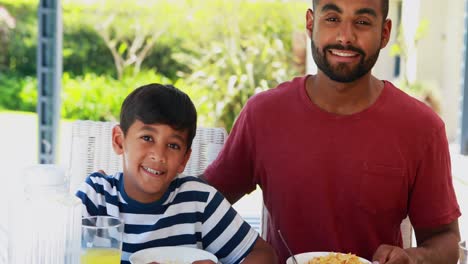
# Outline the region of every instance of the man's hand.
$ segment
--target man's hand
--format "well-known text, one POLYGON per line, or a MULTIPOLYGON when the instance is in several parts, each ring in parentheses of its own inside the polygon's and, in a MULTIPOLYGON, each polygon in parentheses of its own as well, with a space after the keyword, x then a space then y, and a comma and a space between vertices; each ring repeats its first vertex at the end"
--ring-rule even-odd
POLYGON ((411 260, 410 256, 409 256, 405 250, 399 247, 388 245, 380 245, 374 254, 374 255, 372 259, 374 264, 376 260, 380 264, 414 264, 415 262, 411 260))
POLYGON ((415 228, 415 231, 418 247, 403 249, 398 247, 387 245, 380 245, 373 256, 373 261, 378 262, 381 264, 456 264, 458 259, 458 242, 460 239, 458 224, 458 220, 454 220, 452 223, 432 228, 419 229, 415 228))

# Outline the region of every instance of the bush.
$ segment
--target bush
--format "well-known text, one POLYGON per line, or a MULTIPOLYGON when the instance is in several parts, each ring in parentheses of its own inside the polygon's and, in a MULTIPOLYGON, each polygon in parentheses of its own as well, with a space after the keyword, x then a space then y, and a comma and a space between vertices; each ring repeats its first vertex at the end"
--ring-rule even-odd
MULTIPOLYGON (((131 89, 149 82, 173 83, 191 96, 198 109, 200 124, 207 126, 225 126, 229 131, 234 120, 247 99, 255 93, 272 87, 300 73, 295 67, 292 55, 292 36, 296 31, 304 32, 304 15, 309 3, 302 1, 193 0, 123 1, 113 5, 111 1, 80 1, 64 0, 63 5, 64 31, 63 50, 64 63, 62 116, 68 118, 103 120, 115 119, 123 99, 131 89), (139 17, 145 18, 139 22, 143 28, 162 27, 164 31, 148 54, 142 65, 142 71, 134 76, 124 75, 121 81, 114 80, 117 76, 112 55, 94 27, 106 22, 104 18, 115 15, 115 24, 109 34, 124 34, 118 49, 123 55, 132 47, 128 44, 134 39, 139 17)), ((38 0, 4 0, 9 11, 16 17, 21 17, 14 30, 9 53, 8 77, 0 78, 0 95, 5 95, 0 105, 9 109, 34 109, 37 96, 35 78, 27 77, 36 75, 37 16, 38 0)))
MULTIPOLYGON (((294 31, 303 28, 304 22, 301 16, 296 15, 302 10, 304 13, 308 5, 271 2, 226 1, 206 0, 204 5, 192 11, 194 18, 195 28, 202 29, 209 28, 209 33, 217 37, 209 41, 198 41, 182 42, 185 52, 177 53, 172 55, 181 63, 187 66, 191 69, 180 74, 198 107, 204 106, 199 120, 210 125, 225 127, 229 132, 234 121, 247 99, 255 93, 274 87, 296 75, 300 74, 294 66, 292 50, 292 36, 294 31)), ((196 32, 201 39, 210 37, 202 32, 196 32)))
POLYGON ((8 87, 8 89, 0 88, 0 109, 13 109, 23 111, 35 111, 35 107, 36 103, 31 104, 30 101, 24 101, 21 96, 21 92, 24 87, 36 87, 36 79, 29 77, 23 77, 16 75, 12 73, 0 73, 0 87, 8 87))
POLYGON ((62 108, 62 117, 72 119, 109 120, 118 120, 121 104, 126 96, 137 87, 153 82, 170 84, 172 82, 167 78, 150 71, 145 71, 134 77, 129 76, 125 76, 122 80, 118 81, 107 76, 99 76, 92 74, 86 74, 85 76, 77 78, 72 78, 66 73, 63 79, 62 108))
POLYGON ((37 4, 32 1, 23 1, 20 0, 8 2, 3 4, 10 13, 15 19, 16 24, 14 29, 11 30, 8 46, 8 55, 5 61, 7 65, 3 65, 1 68, 7 69, 6 72, 13 72, 19 76, 30 76, 36 74, 36 60, 37 38, 37 4))
MULTIPOLYGON (((65 73, 62 79, 61 109, 62 109, 61 115, 63 118, 74 119, 95 120, 99 121, 118 120, 119 116, 120 107, 125 97, 137 87, 153 82, 171 84, 171 80, 163 76, 150 71, 145 71, 135 77, 127 76, 120 81, 115 80, 111 77, 104 75, 100 76, 93 74, 85 74, 84 76, 72 78, 69 74, 65 73)), ((37 91, 35 81, 32 77, 30 82, 24 86, 20 94, 23 103, 31 106, 35 109, 37 102, 37 91)))
POLYGON ((68 73, 73 76, 79 76, 84 75, 87 73, 94 73, 97 75, 105 75, 116 76, 111 54, 105 44, 92 28, 84 25, 77 25, 73 27, 67 27, 63 34, 63 71, 68 73))

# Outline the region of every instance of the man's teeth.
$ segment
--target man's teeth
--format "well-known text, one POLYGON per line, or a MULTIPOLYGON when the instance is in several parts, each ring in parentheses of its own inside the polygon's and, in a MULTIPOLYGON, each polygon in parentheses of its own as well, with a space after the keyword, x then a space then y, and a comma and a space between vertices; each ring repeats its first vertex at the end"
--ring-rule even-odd
POLYGON ((159 175, 163 174, 163 172, 152 169, 151 168, 143 167, 145 170, 149 172, 154 174, 159 175))
POLYGON ((332 54, 344 57, 351 57, 356 55, 353 53, 348 53, 337 51, 333 51, 332 49, 331 53, 332 51, 332 54))

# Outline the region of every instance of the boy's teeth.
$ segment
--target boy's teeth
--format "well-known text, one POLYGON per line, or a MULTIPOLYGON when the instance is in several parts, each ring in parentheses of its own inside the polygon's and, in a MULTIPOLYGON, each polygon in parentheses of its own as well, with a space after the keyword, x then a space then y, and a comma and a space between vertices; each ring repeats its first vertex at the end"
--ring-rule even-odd
POLYGON ((144 167, 144 169, 151 173, 158 175, 162 174, 162 172, 155 170, 150 168, 144 167))

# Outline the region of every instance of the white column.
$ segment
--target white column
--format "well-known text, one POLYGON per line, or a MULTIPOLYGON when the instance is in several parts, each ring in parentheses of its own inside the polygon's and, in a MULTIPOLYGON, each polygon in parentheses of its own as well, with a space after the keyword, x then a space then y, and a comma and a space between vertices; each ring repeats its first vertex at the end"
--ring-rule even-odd
POLYGON ((444 38, 443 54, 443 59, 440 63, 442 76, 440 85, 440 89, 442 101, 442 116, 446 124, 447 133, 450 141, 455 141, 458 137, 458 132, 460 125, 460 109, 462 97, 461 95, 463 72, 462 72, 464 41, 464 32, 465 22, 464 18, 465 6, 465 0, 447 1, 447 10, 445 18, 444 38))

